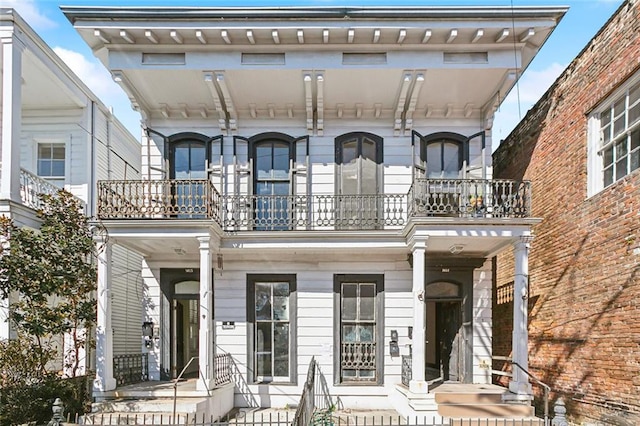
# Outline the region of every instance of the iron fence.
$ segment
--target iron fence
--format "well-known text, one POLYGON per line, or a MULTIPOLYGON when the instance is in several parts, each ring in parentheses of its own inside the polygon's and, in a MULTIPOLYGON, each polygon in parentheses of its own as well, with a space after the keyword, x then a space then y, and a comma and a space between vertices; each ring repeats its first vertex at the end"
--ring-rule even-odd
MULTIPOLYGON (((249 411, 240 413, 236 415, 222 418, 207 418, 201 415, 182 415, 174 417, 167 415, 150 413, 144 414, 105 414, 74 420, 67 418, 67 423, 91 425, 145 425, 168 426, 297 426, 296 418, 287 410, 263 413, 249 411)), ((494 418, 450 418, 439 416, 423 416, 407 417, 396 415, 378 415, 374 412, 354 414, 354 412, 322 410, 314 412, 303 426, 455 426, 544 426, 544 420, 535 418, 506 419, 494 418)))
POLYGON ((148 354, 144 353, 138 354, 126 354, 113 356, 113 369, 114 377, 118 386, 138 383, 147 381, 149 377, 148 368, 148 354))

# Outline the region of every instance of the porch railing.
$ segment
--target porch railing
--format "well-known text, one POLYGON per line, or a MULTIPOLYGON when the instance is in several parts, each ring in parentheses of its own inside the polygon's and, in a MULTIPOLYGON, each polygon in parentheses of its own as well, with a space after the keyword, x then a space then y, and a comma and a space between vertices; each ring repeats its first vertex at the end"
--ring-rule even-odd
POLYGON ((401 359, 402 366, 401 373, 401 380, 402 384, 408 387, 412 378, 412 355, 403 355, 401 359))
POLYGON ((525 181, 497 180, 417 179, 406 194, 336 195, 220 195, 209 180, 102 181, 98 183, 98 216, 102 219, 137 219, 198 218, 212 219, 224 229, 230 231, 256 230, 261 231, 321 230, 333 229, 340 230, 399 229, 412 217, 431 217, 444 216, 474 218, 517 218, 530 216, 530 183, 525 181))
POLYGON ((231 382, 232 378, 232 359, 230 354, 226 353, 222 354, 217 354, 214 361, 215 375, 215 387, 231 382))
POLYGON ((415 179, 409 191, 409 216, 443 216, 466 217, 501 217, 514 218, 530 216, 531 188, 530 182, 526 181, 503 180, 447 179, 425 179, 415 179))
POLYGON ((176 180, 140 180, 102 181, 98 182, 98 204, 97 208, 98 216, 103 219, 120 218, 140 219, 167 218, 202 218, 213 219, 219 222, 219 195, 209 180, 176 180))
POLYGON ((138 383, 147 381, 149 377, 148 366, 148 354, 144 353, 138 354, 126 354, 113 356, 113 371, 114 377, 118 386, 138 383))

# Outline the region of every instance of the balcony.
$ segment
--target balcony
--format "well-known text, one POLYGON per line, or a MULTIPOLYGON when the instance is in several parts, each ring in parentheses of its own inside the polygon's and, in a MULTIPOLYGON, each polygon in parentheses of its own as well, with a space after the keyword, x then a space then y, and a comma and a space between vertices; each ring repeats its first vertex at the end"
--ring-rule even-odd
POLYGON ((98 181, 98 217, 103 220, 138 219, 211 219, 226 231, 356 230, 401 229, 411 217, 443 217, 480 219, 491 218, 525 218, 530 216, 530 182, 505 180, 417 179, 406 194, 346 195, 221 195, 209 180, 98 181))

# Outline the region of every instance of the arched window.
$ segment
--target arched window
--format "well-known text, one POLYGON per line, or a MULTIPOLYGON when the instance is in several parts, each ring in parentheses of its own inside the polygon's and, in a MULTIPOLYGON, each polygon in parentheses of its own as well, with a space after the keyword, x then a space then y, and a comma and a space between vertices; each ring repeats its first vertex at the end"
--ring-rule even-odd
POLYGON ((430 135, 424 137, 420 137, 419 160, 416 165, 427 179, 453 179, 461 177, 461 173, 464 155, 464 144, 466 137, 454 133, 444 132, 430 135))
POLYGON ((381 187, 381 170, 383 159, 383 139, 375 134, 361 132, 353 132, 336 137, 337 190, 338 195, 350 195, 377 194, 381 187))

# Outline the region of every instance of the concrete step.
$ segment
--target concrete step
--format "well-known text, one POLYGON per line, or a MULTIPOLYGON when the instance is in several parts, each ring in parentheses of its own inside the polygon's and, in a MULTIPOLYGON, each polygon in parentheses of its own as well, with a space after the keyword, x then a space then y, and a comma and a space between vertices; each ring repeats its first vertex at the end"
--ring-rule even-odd
POLYGON ((480 403, 476 404, 438 404, 438 412, 441 416, 456 418, 475 418, 479 419, 494 418, 521 418, 525 417, 530 418, 534 418, 534 407, 529 405, 511 404, 499 404, 480 403))
MULTIPOLYGON (((153 399, 127 399, 105 400, 92 404, 92 412, 97 413, 156 413, 173 413, 173 398, 155 398, 153 399)), ((187 398, 181 397, 176 399, 176 412, 195 413, 198 409, 199 405, 206 402, 206 398, 187 398)))
POLYGON ((488 392, 484 392, 480 393, 476 392, 438 392, 436 389, 435 394, 435 401, 439 404, 502 404, 502 397, 504 393, 488 392))

